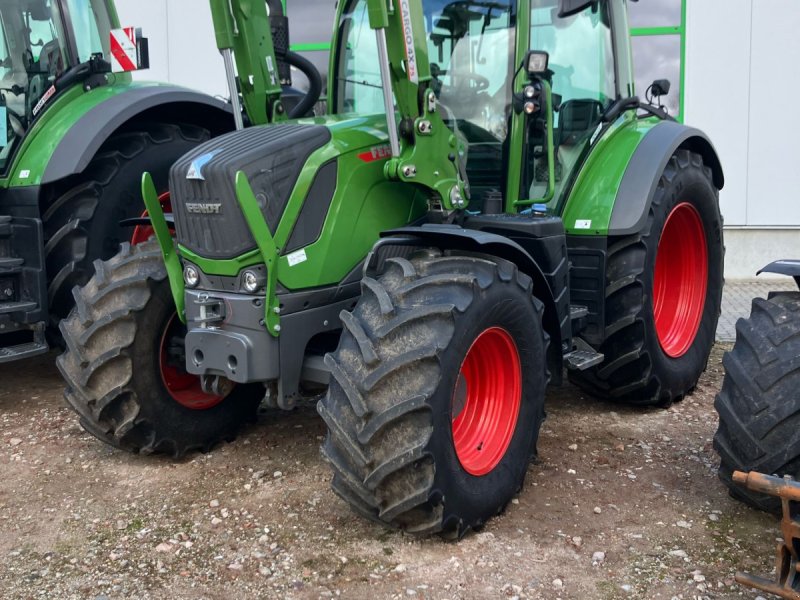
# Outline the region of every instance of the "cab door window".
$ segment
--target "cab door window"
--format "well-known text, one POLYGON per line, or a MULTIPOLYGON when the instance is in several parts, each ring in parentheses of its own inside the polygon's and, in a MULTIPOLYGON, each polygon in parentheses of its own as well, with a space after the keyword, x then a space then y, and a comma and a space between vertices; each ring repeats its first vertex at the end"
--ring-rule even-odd
MULTIPOLYGON (((573 16, 565 18, 558 17, 558 8, 552 0, 534 0, 532 5, 530 45, 531 49, 549 52, 554 115, 555 177, 556 193, 554 199, 558 200, 597 128, 605 111, 617 97, 613 40, 610 15, 607 3, 603 1, 573 16)), ((527 141, 531 147, 523 185, 523 194, 527 193, 529 198, 542 198, 547 187, 549 169, 543 128, 534 128, 527 141)))

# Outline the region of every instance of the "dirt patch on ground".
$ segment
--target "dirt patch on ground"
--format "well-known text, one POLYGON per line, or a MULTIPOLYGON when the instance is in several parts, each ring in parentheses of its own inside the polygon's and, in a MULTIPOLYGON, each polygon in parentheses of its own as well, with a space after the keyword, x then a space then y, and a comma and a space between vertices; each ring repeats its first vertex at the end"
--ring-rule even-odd
POLYGON ((131 456, 108 448, 84 432, 61 398, 62 385, 51 357, 0 367, 0 587, 3 598, 397 598, 686 599, 756 598, 732 582, 737 568, 767 575, 772 569, 777 520, 731 501, 716 476, 717 458, 710 443, 717 424, 712 400, 722 381, 722 347, 716 348, 696 394, 667 410, 636 410, 600 403, 567 386, 548 395, 548 417, 540 437, 540 461, 530 467, 524 489, 503 515, 458 543, 416 538, 386 531, 357 517, 329 489, 329 471, 318 455, 325 427, 311 405, 290 413, 267 412, 234 443, 176 463, 164 458, 131 456))

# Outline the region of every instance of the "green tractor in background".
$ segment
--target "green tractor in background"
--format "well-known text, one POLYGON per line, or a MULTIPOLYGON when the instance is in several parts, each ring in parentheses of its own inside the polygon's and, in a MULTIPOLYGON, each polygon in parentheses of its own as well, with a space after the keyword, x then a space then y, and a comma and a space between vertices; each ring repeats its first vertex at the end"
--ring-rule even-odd
POLYGON ((713 345, 722 292, 723 244, 718 195, 724 176, 713 146, 703 133, 675 122, 634 95, 625 0, 403 0, 343 0, 338 8, 329 75, 328 116, 255 127, 221 136, 184 155, 169 172, 175 238, 161 209, 153 177, 145 175, 142 188, 156 238, 124 250, 105 264, 76 296, 77 308, 61 326, 69 349, 57 362, 68 383, 67 397, 87 430, 109 444, 134 452, 164 452, 176 456, 232 438, 263 400, 287 410, 308 394, 326 392, 317 407, 330 431, 322 451, 333 469, 333 488, 356 512, 391 527, 459 536, 497 514, 520 488, 539 435, 547 383, 560 383, 565 367, 572 381, 598 397, 641 406, 668 405, 694 390, 713 345), (183 378, 189 391, 178 399, 165 382, 183 378))
MULTIPOLYGON (((207 95, 170 85, 133 82, 130 72, 112 72, 114 34, 123 35, 113 3, 108 0, 4 0, 0 5, 0 364, 48 351, 47 335, 59 344, 57 324, 73 307, 72 287, 87 283, 93 272, 93 261, 113 257, 121 241, 146 239, 150 231, 145 222, 136 224, 144 209, 139 192, 142 171, 151 172, 160 194, 167 192, 168 170, 181 155, 217 135, 234 130, 236 117, 241 120, 237 92, 232 105, 207 95)), ((283 110, 281 103, 274 100, 275 90, 258 78, 241 86, 249 125, 272 121, 266 97, 283 110)), ((275 54, 253 31, 264 23, 243 19, 250 51, 237 54, 237 61, 256 62, 264 53, 275 54)), ((287 57, 288 37, 283 35, 280 59, 271 58, 283 84, 290 85, 289 62, 299 65, 314 83, 318 80, 300 57, 287 57)), ((295 108, 305 115, 310 104, 297 93, 286 89, 286 113, 295 108)), ((283 32, 281 2, 273 2, 275 28, 283 32)), ((244 34, 219 40, 224 53, 239 42, 244 34)), ((146 45, 140 45, 136 56, 144 61, 129 67, 146 68, 146 45)), ((169 208, 168 196, 162 196, 163 206, 169 208)))

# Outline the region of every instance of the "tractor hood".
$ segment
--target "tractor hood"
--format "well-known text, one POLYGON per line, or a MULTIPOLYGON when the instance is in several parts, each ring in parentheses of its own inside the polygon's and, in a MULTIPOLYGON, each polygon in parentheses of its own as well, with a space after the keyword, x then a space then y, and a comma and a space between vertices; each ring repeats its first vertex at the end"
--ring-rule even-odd
POLYGON ((182 246, 203 257, 215 259, 233 258, 257 247, 236 199, 235 180, 239 170, 247 176, 257 199, 263 216, 273 235, 300 173, 312 153, 327 144, 331 138, 330 131, 325 126, 287 124, 274 126, 256 127, 228 134, 201 146, 179 160, 171 169, 170 180, 171 197, 178 241, 182 246))
POLYGON ((332 199, 336 186, 336 162, 342 155, 355 153, 363 163, 389 158, 385 148, 385 133, 376 127, 379 123, 369 123, 364 119, 321 118, 289 123, 253 127, 225 135, 210 141, 181 158, 171 169, 170 178, 171 201, 175 222, 177 240, 181 247, 200 257, 215 260, 233 259, 256 249, 257 245, 238 204, 235 186, 237 173, 242 171, 246 175, 271 234, 275 235, 295 188, 305 196, 303 201, 323 217, 332 199), (311 174, 307 181, 297 184, 305 170, 311 174))

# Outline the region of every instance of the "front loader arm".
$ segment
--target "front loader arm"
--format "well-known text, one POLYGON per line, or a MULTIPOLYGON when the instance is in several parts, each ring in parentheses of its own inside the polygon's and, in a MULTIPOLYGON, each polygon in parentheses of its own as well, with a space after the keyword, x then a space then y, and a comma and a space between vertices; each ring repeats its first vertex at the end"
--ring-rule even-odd
POLYGON ((431 76, 424 17, 421 0, 367 0, 370 27, 376 31, 384 101, 389 129, 392 158, 386 163, 385 174, 387 178, 420 185, 433 192, 430 203, 432 209, 448 212, 466 207, 469 191, 466 179, 459 167, 459 151, 457 138, 444 122, 436 96, 431 86, 431 76), (399 113, 400 123, 396 123, 395 112, 399 113))
POLYGON ((240 88, 246 112, 251 124, 258 125, 287 119, 286 113, 281 102, 281 84, 271 32, 271 25, 264 0, 210 0, 211 9, 217 45, 226 61, 231 98, 235 109, 238 105, 238 95, 232 70, 231 55, 235 60, 240 88))

